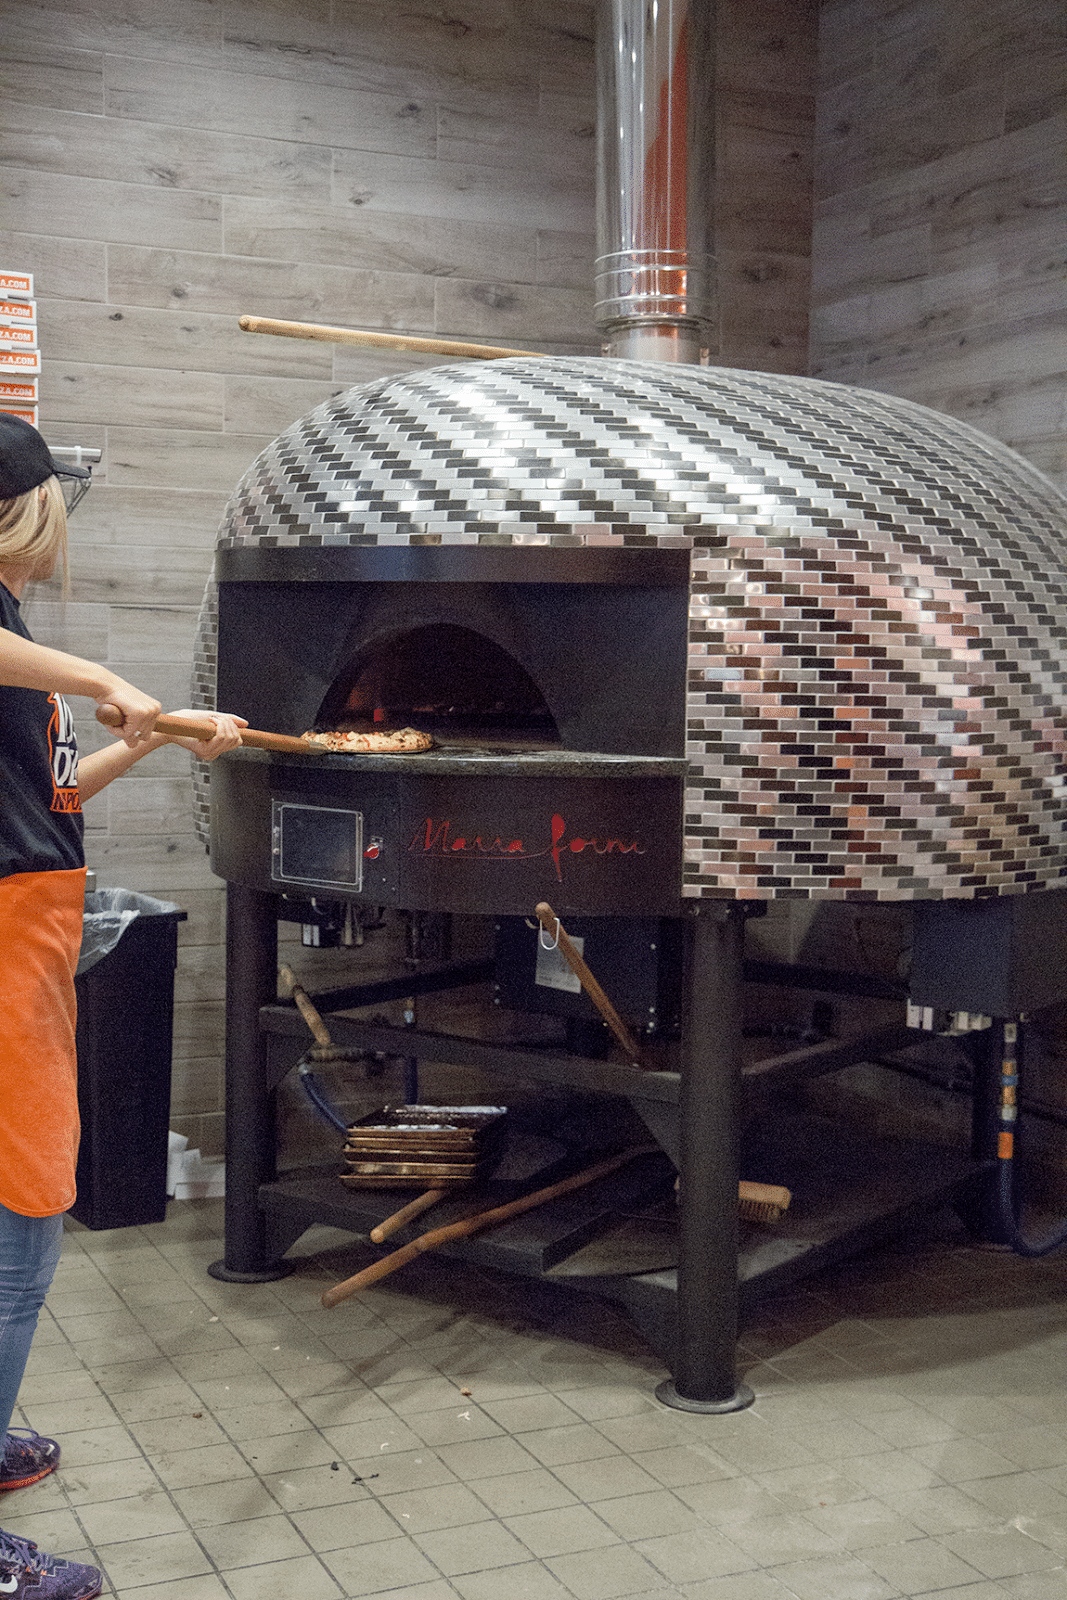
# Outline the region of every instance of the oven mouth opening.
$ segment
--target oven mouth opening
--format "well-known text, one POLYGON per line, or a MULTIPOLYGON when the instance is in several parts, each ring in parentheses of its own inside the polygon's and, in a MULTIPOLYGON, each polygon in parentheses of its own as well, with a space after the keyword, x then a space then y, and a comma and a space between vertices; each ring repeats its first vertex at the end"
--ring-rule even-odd
POLYGON ((428 624, 377 640, 362 649, 335 679, 321 703, 314 724, 315 731, 387 732, 410 726, 432 735, 437 745, 468 748, 537 749, 562 745, 553 713, 532 677, 513 656, 484 634, 455 624, 428 624))

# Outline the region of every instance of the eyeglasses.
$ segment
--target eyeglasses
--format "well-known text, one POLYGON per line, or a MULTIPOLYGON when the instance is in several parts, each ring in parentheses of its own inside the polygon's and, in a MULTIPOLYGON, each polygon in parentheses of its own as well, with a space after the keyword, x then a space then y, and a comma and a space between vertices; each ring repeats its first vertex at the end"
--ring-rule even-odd
POLYGON ((67 516, 69 517, 75 508, 87 494, 91 486, 91 477, 77 478, 64 475, 58 475, 63 494, 67 516))
POLYGON ((101 460, 102 453, 99 448, 76 445, 60 445, 51 447, 53 462, 58 468, 57 474, 63 493, 66 511, 69 516, 87 493, 91 483, 91 477, 69 474, 63 470, 67 464, 76 468, 85 468, 90 474, 93 466, 101 460))

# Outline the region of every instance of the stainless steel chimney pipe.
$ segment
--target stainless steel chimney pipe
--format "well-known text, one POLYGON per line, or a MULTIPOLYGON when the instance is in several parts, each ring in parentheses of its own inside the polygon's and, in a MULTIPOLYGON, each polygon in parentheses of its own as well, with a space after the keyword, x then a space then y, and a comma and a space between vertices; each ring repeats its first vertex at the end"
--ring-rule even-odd
POLYGON ((596 321, 604 336, 602 353, 609 357, 705 363, 713 341, 715 296, 713 248, 715 0, 597 0, 598 115, 596 321))

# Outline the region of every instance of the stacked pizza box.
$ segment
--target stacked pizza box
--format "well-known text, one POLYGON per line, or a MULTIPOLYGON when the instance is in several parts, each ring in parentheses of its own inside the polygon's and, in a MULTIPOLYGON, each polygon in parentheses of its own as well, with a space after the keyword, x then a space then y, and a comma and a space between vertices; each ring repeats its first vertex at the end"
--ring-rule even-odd
POLYGON ((40 353, 37 340, 37 320, 32 273, 0 268, 0 410, 18 415, 36 427, 38 423, 38 382, 40 371, 40 353))
POLYGON ((474 1182, 486 1176, 501 1156, 506 1110, 498 1106, 448 1106, 398 1105, 372 1113, 349 1128, 344 1153, 348 1169, 341 1181, 353 1187, 454 1187, 474 1182))

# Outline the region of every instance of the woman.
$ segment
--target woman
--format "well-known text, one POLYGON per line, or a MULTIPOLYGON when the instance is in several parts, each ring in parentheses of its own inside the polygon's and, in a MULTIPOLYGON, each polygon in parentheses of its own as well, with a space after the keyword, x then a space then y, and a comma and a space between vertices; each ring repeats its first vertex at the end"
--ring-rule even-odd
MULTIPOLYGON (((78 1139, 74 974, 80 945, 85 879, 81 804, 162 744, 176 741, 209 761, 239 743, 243 719, 217 715, 211 740, 170 739, 152 731, 161 704, 107 668, 33 643, 19 613, 26 584, 66 570, 66 511, 60 477, 88 483, 87 469, 57 466, 40 434, 19 418, 0 413, 0 1439, 0 1490, 24 1487, 55 1469, 60 1447, 34 1433, 10 1433, 9 1425, 40 1311, 60 1255, 63 1214, 73 1202, 78 1139), (66 694, 117 708, 123 720, 115 743, 79 759, 66 694)), ((100 1592, 102 1577, 96 1568, 45 1555, 32 1543, 0 1530, 0 1596, 23 1600, 88 1600, 100 1592)))

